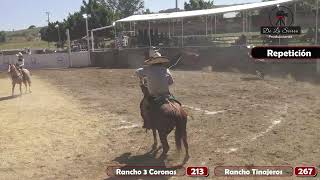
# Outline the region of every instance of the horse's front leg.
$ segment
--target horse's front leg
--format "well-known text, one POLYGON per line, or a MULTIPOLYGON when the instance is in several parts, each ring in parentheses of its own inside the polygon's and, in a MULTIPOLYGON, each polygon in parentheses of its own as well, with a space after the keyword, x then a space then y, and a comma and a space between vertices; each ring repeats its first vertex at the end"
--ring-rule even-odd
POLYGON ((12 96, 14 96, 15 83, 12 83, 12 96))
POLYGON ((161 159, 166 158, 167 154, 169 150, 169 145, 167 139, 168 134, 164 131, 163 130, 161 131, 158 130, 159 136, 163 149, 163 151, 160 157, 161 159))
POLYGON ((158 144, 157 139, 157 130, 156 129, 152 129, 154 139, 154 143, 152 147, 152 149, 156 149, 158 144))
POLYGON ((22 83, 20 83, 19 86, 20 91, 20 95, 22 95, 22 83))
POLYGON ((23 83, 25 87, 25 94, 27 94, 27 90, 28 90, 27 86, 27 82, 23 82, 23 83))
POLYGON ((29 93, 32 93, 31 88, 31 83, 28 83, 29 87, 29 93))

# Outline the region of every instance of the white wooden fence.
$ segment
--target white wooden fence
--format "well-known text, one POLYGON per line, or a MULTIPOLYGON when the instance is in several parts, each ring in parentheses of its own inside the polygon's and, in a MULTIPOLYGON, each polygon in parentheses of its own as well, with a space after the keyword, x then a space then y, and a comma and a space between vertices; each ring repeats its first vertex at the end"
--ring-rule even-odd
MULTIPOLYGON (((78 67, 86 67, 91 65, 90 60, 88 52, 74 52, 69 55, 68 53, 60 53, 46 54, 42 54, 24 55, 25 63, 25 67, 29 69, 33 69, 52 68, 57 68, 78 67)), ((0 70, 5 70, 9 67, 8 66, 9 63, 13 64, 17 62, 17 57, 14 55, 0 55, 0 70)))

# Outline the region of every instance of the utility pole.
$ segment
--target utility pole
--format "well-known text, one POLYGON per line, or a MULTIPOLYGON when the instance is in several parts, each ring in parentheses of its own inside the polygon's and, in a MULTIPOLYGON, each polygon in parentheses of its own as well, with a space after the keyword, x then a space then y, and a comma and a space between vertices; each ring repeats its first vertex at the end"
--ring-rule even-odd
POLYGON ((315 22, 316 26, 315 30, 316 28, 315 33, 315 45, 319 44, 318 43, 318 23, 319 9, 319 0, 316 0, 316 24, 315 22))
MULTIPOLYGON (((45 12, 47 16, 48 27, 49 27, 50 19, 50 12, 46 11, 48 12, 45 12)), ((50 48, 50 44, 48 40, 48 48, 50 48)))
POLYGON ((178 0, 176 0, 176 13, 178 10, 178 0))
POLYGON ((49 25, 50 22, 50 12, 45 12, 47 16, 47 21, 49 25))

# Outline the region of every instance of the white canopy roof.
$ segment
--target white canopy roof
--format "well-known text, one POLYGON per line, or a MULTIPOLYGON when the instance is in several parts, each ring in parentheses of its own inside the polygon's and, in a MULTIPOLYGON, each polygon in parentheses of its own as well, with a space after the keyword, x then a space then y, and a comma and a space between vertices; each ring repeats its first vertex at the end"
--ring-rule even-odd
POLYGON ((273 1, 261 2, 248 4, 238 5, 219 8, 201 10, 187 11, 178 12, 170 13, 147 14, 143 15, 135 15, 116 21, 117 22, 124 22, 143 21, 155 20, 168 19, 176 19, 180 18, 189 17, 201 16, 218 14, 245 10, 261 8, 270 6, 274 6, 278 4, 286 3, 296 1, 294 0, 275 0, 273 1))

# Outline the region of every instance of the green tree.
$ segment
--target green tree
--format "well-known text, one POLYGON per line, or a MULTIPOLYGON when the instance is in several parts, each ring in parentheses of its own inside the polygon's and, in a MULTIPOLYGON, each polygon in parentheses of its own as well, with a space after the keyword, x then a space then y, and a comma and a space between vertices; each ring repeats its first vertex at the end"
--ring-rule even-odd
POLYGON ((3 31, 1 31, 0 34, 0 42, 6 42, 6 33, 3 31))
POLYGON ((56 22, 52 23, 48 23, 50 24, 48 26, 43 28, 40 31, 42 41, 43 40, 49 42, 59 42, 59 32, 60 34, 61 45, 60 43, 58 46, 62 46, 66 41, 67 37, 66 36, 66 27, 64 23, 56 22), (58 24, 59 28, 57 26, 58 24))
POLYGON ((88 19, 89 29, 92 29, 109 25, 113 22, 113 13, 97 0, 89 0, 88 2, 84 1, 82 6, 80 7, 80 11, 69 15, 63 22, 50 23, 48 27, 42 28, 40 32, 41 34, 41 38, 46 41, 53 42, 58 42, 57 35, 58 33, 57 28, 54 27, 59 24, 60 33, 62 42, 65 42, 66 38, 65 31, 66 33, 66 29, 70 29, 70 36, 71 40, 79 39, 87 35, 86 28, 86 21, 83 16, 83 14, 89 14, 91 17, 88 19))
MULTIPOLYGON (((83 17, 83 14, 87 14, 91 16, 88 20, 89 29, 92 29, 110 25, 115 21, 120 18, 129 16, 138 13, 142 12, 144 5, 143 0, 89 0, 87 1, 83 0, 83 4, 80 8, 80 11, 74 13, 69 15, 63 22, 50 23, 48 27, 42 28, 40 32, 43 40, 51 42, 58 42, 57 35, 58 33, 55 27, 56 24, 59 24, 61 37, 62 42, 65 42, 65 33, 66 29, 70 29, 70 36, 71 40, 79 39, 87 35, 86 28, 86 21, 83 17)), ((101 31, 94 34, 99 36, 99 33, 107 36, 111 36, 113 32, 107 31, 101 31)))
POLYGON ((32 25, 27 28, 29 29, 33 29, 37 27, 34 25, 32 25))
POLYGON ((143 14, 152 14, 152 13, 148 7, 144 12, 143 10, 143 14))
POLYGON ((143 11, 144 5, 144 1, 142 0, 100 0, 107 8, 113 10, 113 11, 117 18, 123 18, 139 13, 140 15, 143 11))
POLYGON ((189 0, 189 2, 185 2, 184 4, 184 8, 186 11, 197 10, 206 9, 210 9, 214 8, 214 1, 208 0, 209 1, 201 0, 189 0))

